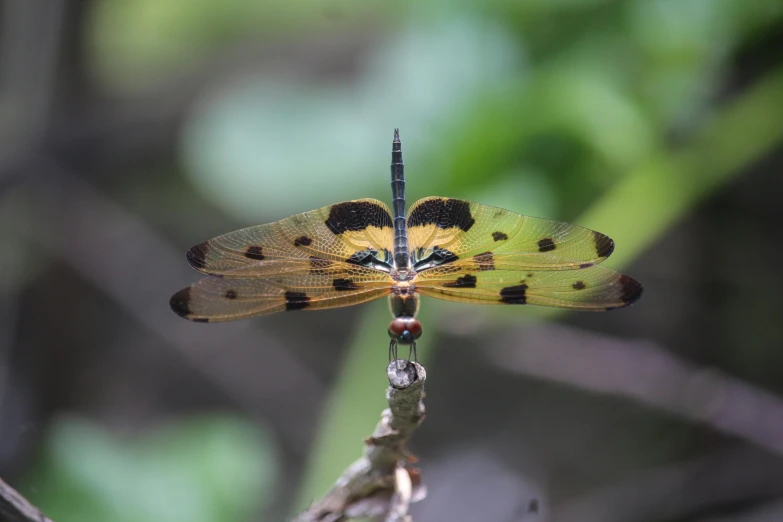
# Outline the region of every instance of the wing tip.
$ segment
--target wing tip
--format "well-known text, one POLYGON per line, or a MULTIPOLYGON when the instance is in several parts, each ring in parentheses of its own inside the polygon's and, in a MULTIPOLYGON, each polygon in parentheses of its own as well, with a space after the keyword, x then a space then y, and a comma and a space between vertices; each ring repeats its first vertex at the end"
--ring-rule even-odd
POLYGON ((209 319, 195 317, 189 306, 191 299, 191 287, 187 287, 175 293, 171 298, 169 303, 172 310, 181 317, 196 322, 209 322, 209 319))
POLYGON ((613 253, 615 246, 614 241, 608 236, 604 234, 599 232, 593 231, 593 237, 595 245, 596 253, 600 259, 604 259, 609 257, 613 253))
POLYGON ((190 266, 195 269, 201 271, 206 267, 206 256, 209 250, 209 245, 207 241, 205 241, 189 249, 186 255, 186 258, 190 266))
POLYGON ((641 298, 644 290, 643 285, 633 278, 622 273, 617 280, 620 290, 619 298, 622 303, 621 305, 608 307, 605 310, 610 311, 620 308, 624 308, 633 304, 641 298))

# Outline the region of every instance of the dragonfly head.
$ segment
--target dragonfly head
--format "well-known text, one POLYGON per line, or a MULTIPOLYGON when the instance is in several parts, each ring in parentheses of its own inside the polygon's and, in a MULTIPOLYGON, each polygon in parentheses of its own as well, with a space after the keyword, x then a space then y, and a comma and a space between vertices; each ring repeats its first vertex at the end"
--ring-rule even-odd
POLYGON ((400 344, 406 345, 410 345, 421 336, 422 330, 422 325, 418 320, 412 317, 396 317, 390 324, 388 331, 390 337, 400 344))

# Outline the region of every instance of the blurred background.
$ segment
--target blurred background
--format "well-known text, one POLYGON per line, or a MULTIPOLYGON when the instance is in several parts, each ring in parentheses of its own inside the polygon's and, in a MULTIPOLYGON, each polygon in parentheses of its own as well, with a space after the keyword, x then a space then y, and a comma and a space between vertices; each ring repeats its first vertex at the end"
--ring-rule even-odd
POLYGON ((531 215, 572 221, 610 235, 618 246, 607 264, 641 280, 646 294, 634 307, 608 314, 575 314, 423 302, 420 356, 428 371, 427 419, 412 440, 430 495, 413 509, 415 521, 783 521, 783 178, 783 2, 772 0, 480 0, 418 2, 210 0, 4 0, 0 18, 0 475, 56 521, 281 521, 323 493, 360 453, 385 404, 388 309, 384 300, 353 308, 208 325, 185 322, 169 310, 169 295, 199 278, 184 261, 186 249, 216 235, 349 199, 375 197, 390 203, 389 170, 392 130, 401 128, 410 202, 429 195, 461 197, 531 215))

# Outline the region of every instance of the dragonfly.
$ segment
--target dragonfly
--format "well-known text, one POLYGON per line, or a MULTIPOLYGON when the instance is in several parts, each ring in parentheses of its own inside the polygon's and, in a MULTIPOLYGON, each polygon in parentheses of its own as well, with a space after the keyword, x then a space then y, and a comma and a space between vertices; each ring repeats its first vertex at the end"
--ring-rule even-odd
POLYGON ((387 297, 393 318, 388 328, 390 358, 397 359, 397 345, 407 345, 415 357, 416 343, 423 331, 417 316, 421 295, 454 302, 502 305, 536 305, 586 311, 607 311, 629 306, 640 298, 644 287, 635 279, 599 264, 614 252, 614 241, 607 235, 570 223, 527 216, 499 208, 450 197, 427 197, 416 201, 406 213, 404 168, 399 130, 395 129, 392 146, 391 181, 393 211, 377 199, 360 199, 341 202, 274 222, 227 233, 192 247, 186 254, 189 265, 207 276, 174 294, 170 300, 171 309, 182 317, 197 322, 231 321, 273 313, 345 307, 387 297))

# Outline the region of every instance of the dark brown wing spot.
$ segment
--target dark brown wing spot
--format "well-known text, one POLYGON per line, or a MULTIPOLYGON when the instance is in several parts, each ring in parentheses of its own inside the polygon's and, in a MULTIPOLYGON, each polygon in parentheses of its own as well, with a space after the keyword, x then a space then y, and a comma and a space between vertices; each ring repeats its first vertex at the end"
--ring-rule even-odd
POLYGON ((501 301, 508 304, 526 304, 526 290, 528 289, 528 285, 524 284, 504 288, 500 291, 501 301))
POLYGON ((605 235, 601 233, 593 231, 593 237, 596 249, 596 252, 599 257, 604 258, 610 256, 614 249, 614 243, 612 239, 605 235))
POLYGON ((367 259, 371 254, 367 250, 364 250, 353 253, 347 260, 346 258, 346 263, 358 265, 363 266, 367 263, 367 259))
POLYGON ((621 301, 627 304, 631 304, 640 298, 643 292, 643 287, 639 282, 629 276, 623 274, 619 277, 618 282, 621 286, 622 292, 620 296, 621 301))
POLYGON ((336 291, 342 291, 355 290, 361 287, 349 279, 333 279, 333 285, 336 291))
POLYGON ((333 262, 329 260, 324 259, 313 256, 309 256, 310 264, 310 274, 321 274, 325 273, 325 269, 330 266, 333 262))
POLYGON ((435 258, 436 262, 440 265, 453 262, 459 259, 457 255, 446 249, 435 246, 433 250, 432 256, 435 258))
MULTIPOLYGON (((374 249, 370 248, 364 250, 358 251, 352 254, 349 258, 344 261, 347 263, 362 266, 366 266, 375 267, 376 264, 381 264, 385 263, 378 258, 379 252, 374 249)), ((383 250, 385 256, 389 251, 383 250)))
POLYGON ((312 243, 312 239, 306 236, 300 236, 294 240, 294 246, 298 247, 301 246, 308 246, 312 243))
POLYGON ((605 310, 609 311, 630 305, 640 298, 643 292, 643 287, 639 282, 627 275, 620 275, 617 281, 621 289, 620 300, 625 304, 618 306, 607 307, 605 310))
POLYGON ((262 260, 266 258, 263 254, 262 247, 258 246, 251 246, 246 249, 244 254, 247 258, 255 260, 262 260))
POLYGON ((203 269, 206 265, 206 256, 210 248, 208 242, 203 242, 193 247, 187 252, 186 257, 189 264, 196 269, 203 269))
POLYGON ((350 201, 332 205, 329 216, 325 222, 330 231, 336 235, 340 235, 348 231, 360 231, 365 229, 370 226, 381 228, 392 227, 392 219, 388 212, 382 207, 375 203, 364 201, 350 201))
POLYGON ((505 233, 498 231, 492 233, 493 240, 496 241, 507 240, 508 238, 507 234, 505 234, 505 233))
POLYGON ((237 298, 237 293, 235 290, 231 289, 230 289, 226 291, 225 296, 228 299, 232 300, 237 298))
POLYGON ((435 262, 439 265, 444 265, 447 263, 452 263, 458 259, 459 259, 452 251, 438 246, 432 247, 432 256, 435 262))
POLYGON ((459 259, 456 255, 449 250, 434 246, 430 254, 423 258, 420 257, 424 251, 423 249, 419 249, 412 268, 418 272, 453 262, 459 259))
POLYGON ((572 288, 576 290, 582 290, 586 287, 583 281, 577 281, 572 284, 572 288))
POLYGON ((554 250, 556 247, 552 239, 550 238, 546 238, 538 241, 539 252, 548 252, 554 250))
POLYGON ((495 269, 493 253, 491 252, 486 252, 474 256, 474 261, 476 262, 478 270, 483 271, 489 271, 495 269))
POLYGON ((284 294, 286 301, 286 306, 285 304, 286 311, 300 310, 308 307, 311 305, 309 303, 310 299, 305 293, 288 291, 284 294))
POLYGON ((466 232, 472 227, 475 221, 470 212, 470 205, 467 201, 456 199, 433 199, 426 201, 418 206, 412 211, 407 223, 409 227, 431 224, 435 224, 438 228, 445 229, 456 227, 466 232))
POLYGON ((475 221, 470 212, 470 206, 467 201, 455 199, 446 199, 444 205, 444 213, 438 226, 443 229, 456 227, 466 232, 472 227, 475 221))
POLYGON ((588 263, 583 263, 579 265, 580 270, 581 269, 588 268, 594 266, 594 263, 590 262, 588 263))
POLYGON ((170 307, 177 315, 186 318, 193 313, 189 308, 191 288, 187 287, 179 291, 172 296, 170 300, 170 307))
POLYGON ((477 277, 469 274, 465 274, 467 275, 457 278, 456 282, 450 283, 445 283, 441 286, 447 287, 462 288, 476 288, 477 277))
POLYGON ((407 227, 412 227, 438 223, 444 204, 442 199, 434 199, 425 201, 412 210, 407 222, 407 227))

